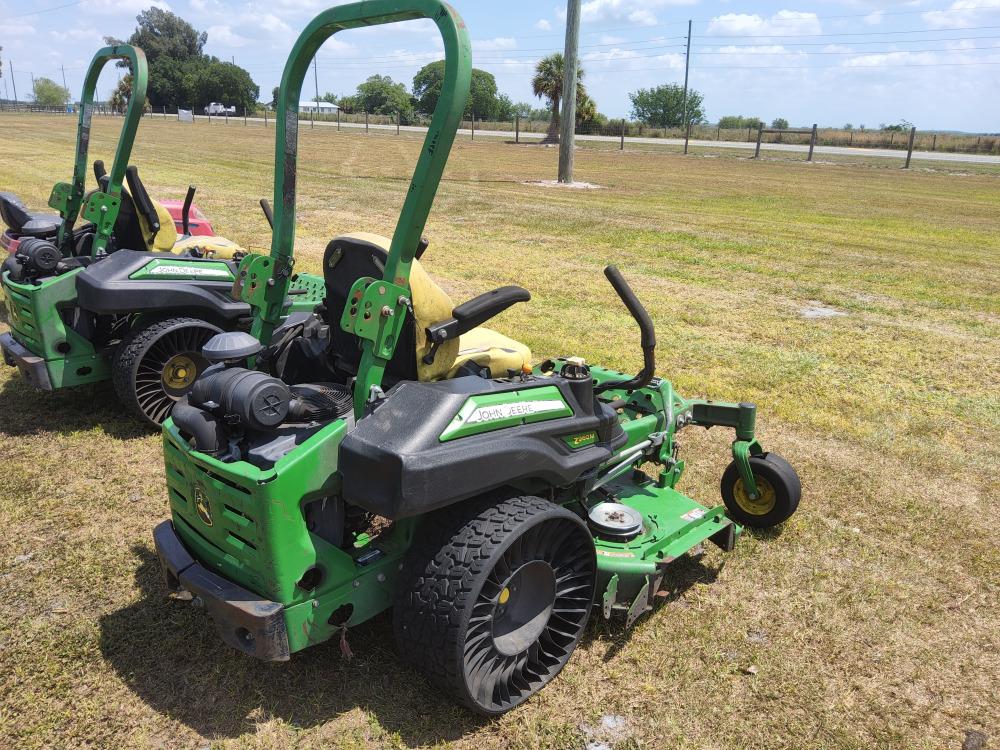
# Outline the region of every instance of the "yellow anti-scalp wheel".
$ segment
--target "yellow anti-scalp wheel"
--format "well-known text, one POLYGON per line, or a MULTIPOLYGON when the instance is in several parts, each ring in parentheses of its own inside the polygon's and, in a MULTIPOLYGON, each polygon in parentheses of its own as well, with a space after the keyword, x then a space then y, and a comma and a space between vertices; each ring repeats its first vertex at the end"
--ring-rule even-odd
POLYGON ((796 511, 801 495, 801 483, 793 467, 776 453, 765 453, 750 457, 750 464, 758 490, 758 497, 752 498, 741 477, 736 462, 731 462, 724 472, 721 481, 721 495, 731 518, 741 525, 753 528, 770 528, 786 520, 796 511))

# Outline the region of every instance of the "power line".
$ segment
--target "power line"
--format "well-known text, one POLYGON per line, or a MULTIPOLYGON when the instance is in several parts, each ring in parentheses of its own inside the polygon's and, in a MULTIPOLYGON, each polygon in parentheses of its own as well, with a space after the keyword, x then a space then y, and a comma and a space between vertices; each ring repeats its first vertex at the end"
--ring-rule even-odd
POLYGON ((7 16, 9 18, 16 18, 25 17, 42 14, 80 5, 86 0, 76 0, 76 1, 61 5, 29 12, 7 16))
POLYGON ((825 34, 789 34, 785 35, 779 34, 736 34, 732 35, 712 34, 702 38, 727 39, 757 38, 761 39, 782 38, 824 38, 846 36, 880 36, 904 34, 913 34, 936 33, 954 31, 991 30, 1000 28, 1000 26, 968 26, 965 27, 888 31, 872 32, 840 32, 825 34))

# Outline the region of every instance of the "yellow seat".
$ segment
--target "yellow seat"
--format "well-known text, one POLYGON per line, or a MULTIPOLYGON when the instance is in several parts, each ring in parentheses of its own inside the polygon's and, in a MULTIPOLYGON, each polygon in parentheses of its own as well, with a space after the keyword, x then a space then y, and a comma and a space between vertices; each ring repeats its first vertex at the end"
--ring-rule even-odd
MULTIPOLYGON (((455 339, 443 343, 438 349, 433 362, 428 365, 422 359, 431 349, 426 332, 428 326, 450 318, 455 305, 451 298, 426 272, 418 260, 413 260, 409 279, 415 323, 416 363, 418 380, 426 382, 454 377, 463 365, 473 363, 481 367, 488 367, 494 376, 506 376, 509 370, 521 371, 522 367, 531 363, 531 352, 526 345, 488 328, 477 327, 455 339)), ((369 233, 352 233, 343 237, 375 245, 387 253, 390 243, 388 238, 369 233)))
POLYGON ((488 367, 494 376, 505 376, 510 371, 520 372, 525 365, 531 366, 531 350, 524 344, 486 327, 477 327, 459 337, 457 355, 448 376, 453 377, 462 366, 471 362, 482 367, 488 367))
MULTIPOLYGON (((217 236, 179 236, 173 219, 167 210, 159 202, 151 200, 159 218, 160 228, 153 237, 152 242, 147 242, 147 249, 154 251, 169 252, 179 255, 197 249, 199 257, 227 260, 232 259, 236 253, 246 253, 246 250, 233 241, 217 236)), ((143 216, 139 213, 138 218, 144 237, 150 237, 151 229, 143 216)))

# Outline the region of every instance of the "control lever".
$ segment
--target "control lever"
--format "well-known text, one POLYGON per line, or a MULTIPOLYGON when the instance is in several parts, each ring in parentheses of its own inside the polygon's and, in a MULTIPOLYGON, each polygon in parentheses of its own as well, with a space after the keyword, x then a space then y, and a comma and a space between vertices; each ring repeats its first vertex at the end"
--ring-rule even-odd
POLYGON ((99 189, 103 192, 107 192, 110 179, 107 173, 103 160, 97 159, 93 165, 94 173, 99 189))
POLYGON ((603 272, 628 310, 639 326, 641 334, 641 346, 643 354, 643 368, 635 377, 627 381, 609 381, 596 386, 593 390, 597 393, 612 389, 636 390, 649 384, 655 374, 655 332, 652 320, 648 313, 620 272, 615 266, 608 265, 603 272))
POLYGON ((270 205, 267 199, 262 198, 259 202, 261 208, 269 225, 273 231, 274 226, 273 217, 273 213, 270 205))
POLYGON ((182 208, 182 231, 185 236, 190 236, 190 231, 189 224, 190 210, 196 190, 195 185, 189 185, 182 208))

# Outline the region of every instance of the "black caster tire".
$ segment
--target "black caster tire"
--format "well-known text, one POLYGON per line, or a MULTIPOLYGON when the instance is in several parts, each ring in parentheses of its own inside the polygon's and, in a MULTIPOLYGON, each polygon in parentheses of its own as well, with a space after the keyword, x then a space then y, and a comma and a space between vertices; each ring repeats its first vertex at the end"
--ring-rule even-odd
POLYGON ((797 509, 801 496, 801 482, 795 470, 785 459, 774 453, 764 453, 750 457, 750 465, 761 497, 753 501, 746 491, 735 460, 728 465, 721 478, 721 495, 730 517, 743 526, 760 529, 772 528, 787 520, 797 509))
POLYGON ((120 400, 134 415, 152 427, 158 428, 170 414, 175 402, 189 391, 196 378, 209 364, 200 352, 207 340, 223 330, 213 324, 196 318, 176 317, 157 321, 133 328, 120 343, 116 351, 112 366, 113 385, 120 400))
POLYGON ((451 506, 423 519, 400 576, 394 611, 394 631, 401 656, 464 706, 484 715, 500 715, 525 701, 552 680, 567 663, 585 630, 592 608, 596 576, 596 557, 592 536, 582 520, 567 509, 535 496, 509 497, 495 496, 451 506))

